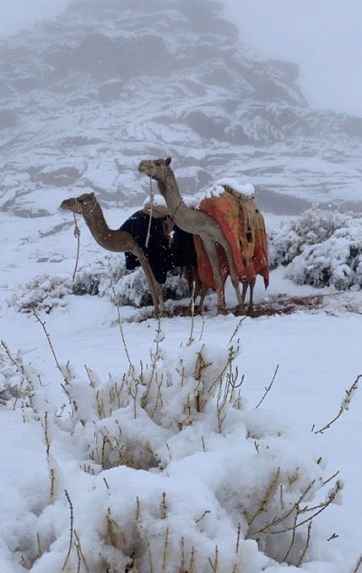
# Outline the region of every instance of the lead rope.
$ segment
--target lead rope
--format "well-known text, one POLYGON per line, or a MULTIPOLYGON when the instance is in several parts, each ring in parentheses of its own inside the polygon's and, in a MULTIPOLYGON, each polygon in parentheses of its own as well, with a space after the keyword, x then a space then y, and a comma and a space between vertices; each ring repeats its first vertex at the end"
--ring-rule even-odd
POLYGON ((77 214, 73 213, 75 227, 74 228, 74 236, 77 241, 77 245, 76 258, 74 270, 72 279, 73 283, 75 282, 76 272, 77 274, 79 260, 80 250, 80 230, 77 222, 76 215, 77 214))
POLYGON ((152 179, 150 176, 150 208, 148 226, 145 247, 148 248, 148 246, 150 238, 152 221, 153 213, 153 209, 154 197, 152 185, 152 179))

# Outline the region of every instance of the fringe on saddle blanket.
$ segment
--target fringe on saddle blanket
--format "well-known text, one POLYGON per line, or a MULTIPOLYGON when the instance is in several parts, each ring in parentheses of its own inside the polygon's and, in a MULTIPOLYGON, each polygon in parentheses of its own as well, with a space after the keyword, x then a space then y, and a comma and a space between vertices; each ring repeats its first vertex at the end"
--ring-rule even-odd
MULTIPOLYGON (((240 281, 252 281, 259 273, 263 278, 266 289, 269 283, 269 272, 267 238, 266 230, 263 216, 256 207, 255 198, 236 191, 228 185, 223 185, 224 191, 221 195, 203 199, 198 208, 218 222, 230 246, 237 273, 240 281)), ((216 290, 212 269, 207 254, 199 237, 193 236, 197 255, 197 268, 200 282, 203 286, 216 290)), ((229 274, 229 270, 224 250, 218 246, 220 270, 224 282, 229 274)))

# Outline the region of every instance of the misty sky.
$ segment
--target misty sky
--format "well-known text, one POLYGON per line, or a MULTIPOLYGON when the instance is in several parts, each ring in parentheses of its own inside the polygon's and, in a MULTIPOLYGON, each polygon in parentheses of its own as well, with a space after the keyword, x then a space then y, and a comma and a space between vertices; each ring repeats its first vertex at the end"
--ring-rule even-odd
MULTIPOLYGON (((301 66, 303 88, 310 102, 316 106, 329 107, 362 115, 362 81, 361 66, 362 46, 361 42, 362 0, 302 0, 224 0, 234 21, 239 22, 242 38, 266 56, 278 57, 298 62, 301 66)), ((70 0, 0 0, 0 35, 11 34, 24 27, 28 27, 43 18, 53 17, 63 9, 70 0)))

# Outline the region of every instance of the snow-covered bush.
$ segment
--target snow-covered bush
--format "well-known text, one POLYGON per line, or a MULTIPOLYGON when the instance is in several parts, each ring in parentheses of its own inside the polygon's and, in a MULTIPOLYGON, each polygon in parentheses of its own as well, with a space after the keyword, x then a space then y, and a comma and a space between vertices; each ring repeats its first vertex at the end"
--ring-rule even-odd
POLYGON ((302 449, 291 429, 262 410, 248 408, 241 395, 242 382, 233 363, 238 352, 237 342, 214 346, 191 340, 166 352, 162 347, 163 335, 159 322, 155 335, 150 364, 134 365, 130 358, 128 370, 120 376, 103 381, 90 368, 84 377, 70 371, 65 382, 66 404, 59 412, 39 413, 43 424, 43 453, 48 461, 48 470, 42 466, 42 480, 48 476, 49 503, 36 512, 23 511, 20 519, 15 506, 7 521, 5 537, 15 549, 13 555, 35 573, 82 571, 97 573, 132 571, 162 573, 236 572, 245 573, 281 573, 286 569, 278 563, 299 564, 308 560, 308 567, 299 571, 337 573, 332 563, 314 563, 319 551, 312 542, 309 527, 318 511, 338 502, 342 484, 338 481, 326 483, 325 466, 317 452, 302 449), (19 520, 30 527, 19 527, 19 520))
POLYGON ((280 265, 288 265, 287 276, 298 284, 307 284, 317 287, 332 286, 339 290, 344 290, 354 288, 359 290, 362 286, 362 219, 345 215, 315 209, 311 209, 301 217, 283 225, 272 233, 270 240, 271 263, 273 267, 280 265))
POLYGON ((8 302, 9 306, 13 306, 18 312, 30 313, 34 309, 50 313, 54 308, 65 307, 64 297, 72 293, 72 282, 69 277, 59 276, 51 276, 46 274, 42 274, 28 282, 18 286, 15 293, 9 298, 8 302))
POLYGON ((344 227, 336 230, 333 236, 319 244, 306 246, 302 253, 294 259, 287 271, 287 276, 299 284, 309 284, 317 287, 332 286, 339 290, 344 290, 352 288, 358 289, 362 288, 362 221, 352 220, 349 227, 344 227))
MULTIPOLYGON (((96 295, 102 297, 107 297, 115 304, 142 307, 152 305, 152 299, 146 278, 140 267, 131 272, 126 269, 124 263, 117 258, 109 257, 102 261, 96 261, 90 268, 80 269, 73 284, 69 276, 52 276, 45 274, 39 275, 30 281, 18 286, 15 292, 7 301, 8 305, 14 307, 18 312, 29 313, 34 309, 38 311, 45 311, 48 315, 53 309, 65 307, 66 303, 65 297, 70 294, 81 295, 96 295)), ((163 287, 164 299, 179 300, 189 296, 189 290, 187 282, 183 277, 170 273, 163 287)))
POLYGON ((302 216, 289 220, 283 222, 280 227, 271 231, 269 238, 269 255, 271 268, 275 268, 280 265, 288 265, 294 258, 302 253, 307 246, 319 244, 332 237, 337 230, 350 225, 351 217, 339 213, 334 211, 328 211, 316 208, 312 208, 304 212, 302 216))

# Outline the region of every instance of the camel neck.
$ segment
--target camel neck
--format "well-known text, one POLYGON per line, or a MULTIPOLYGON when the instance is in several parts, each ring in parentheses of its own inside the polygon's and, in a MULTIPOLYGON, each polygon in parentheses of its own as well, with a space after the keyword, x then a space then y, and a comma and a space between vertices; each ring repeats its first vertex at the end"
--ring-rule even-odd
POLYGON ((158 181, 158 184, 161 195, 163 196, 167 204, 171 217, 175 217, 176 213, 180 207, 185 206, 177 184, 176 179, 172 171, 170 169, 165 181, 158 181))
POLYGON ((119 231, 110 229, 107 224, 105 219, 101 208, 97 202, 92 209, 92 210, 84 214, 84 218, 89 229, 94 238, 100 246, 108 250, 116 250, 113 248, 113 244, 119 233, 119 231))

